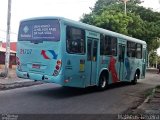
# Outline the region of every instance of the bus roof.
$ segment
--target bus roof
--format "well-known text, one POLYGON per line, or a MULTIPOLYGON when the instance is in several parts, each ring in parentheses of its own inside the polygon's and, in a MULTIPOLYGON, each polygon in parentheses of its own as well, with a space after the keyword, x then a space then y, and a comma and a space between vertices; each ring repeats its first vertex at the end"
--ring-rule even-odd
POLYGON ((80 28, 90 30, 88 31, 98 32, 98 33, 110 35, 118 38, 125 39, 129 41, 135 42, 143 44, 146 44, 146 42, 142 40, 131 37, 118 33, 108 30, 101 28, 91 25, 76 21, 68 19, 63 17, 49 16, 47 17, 36 17, 22 20, 21 22, 32 20, 45 19, 57 19, 61 20, 66 24, 73 26, 79 27, 80 28))

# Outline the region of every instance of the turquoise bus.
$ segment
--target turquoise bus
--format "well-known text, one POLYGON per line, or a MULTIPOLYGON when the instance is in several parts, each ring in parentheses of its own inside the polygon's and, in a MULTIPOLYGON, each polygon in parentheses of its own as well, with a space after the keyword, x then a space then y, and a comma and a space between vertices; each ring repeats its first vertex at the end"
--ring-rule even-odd
POLYGON ((20 23, 18 36, 17 49, 17 67, 16 72, 18 77, 29 79, 37 81, 42 81, 54 83, 59 84, 63 86, 78 87, 84 88, 90 86, 97 86, 101 89, 104 89, 110 84, 123 81, 127 81, 133 84, 137 84, 137 79, 145 78, 146 64, 146 42, 114 32, 93 26, 61 17, 41 17, 39 18, 34 18, 22 20, 20 23))

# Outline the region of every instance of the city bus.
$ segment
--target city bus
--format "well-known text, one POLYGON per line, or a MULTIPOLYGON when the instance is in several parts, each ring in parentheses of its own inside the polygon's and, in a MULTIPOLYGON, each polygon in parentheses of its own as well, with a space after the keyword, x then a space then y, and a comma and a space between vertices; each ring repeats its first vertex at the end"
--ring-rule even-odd
POLYGON ((61 17, 40 17, 36 18, 31 18, 23 20, 20 23, 18 36, 17 49, 17 67, 16 72, 18 77, 23 78, 30 79, 36 81, 41 81, 59 84, 63 86, 76 87, 84 88, 90 86, 97 86, 101 89, 105 89, 109 84, 126 81, 127 82, 131 82, 132 84, 136 84, 138 79, 145 78, 146 64, 146 50, 147 46, 146 42, 138 39, 134 38, 121 34, 107 30, 83 23, 71 20, 61 17))

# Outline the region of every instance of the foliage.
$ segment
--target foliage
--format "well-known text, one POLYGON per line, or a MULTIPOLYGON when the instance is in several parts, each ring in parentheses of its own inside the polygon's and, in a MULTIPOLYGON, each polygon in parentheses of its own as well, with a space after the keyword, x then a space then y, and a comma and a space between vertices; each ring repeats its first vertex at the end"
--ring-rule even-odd
POLYGON ((82 22, 100 27, 106 29, 120 33, 130 36, 140 39, 144 40, 147 42, 148 46, 148 51, 153 51, 157 49, 160 45, 160 28, 160 13, 156 12, 153 12, 152 9, 147 9, 141 6, 140 5, 141 1, 139 0, 131 0, 127 2, 127 15, 124 14, 124 2, 123 4, 122 0, 98 0, 95 5, 95 6, 92 10, 92 12, 88 14, 84 14, 81 19, 82 22))
POLYGON ((160 66, 160 56, 158 56, 157 62, 160 66))
POLYGON ((156 52, 152 51, 154 52, 151 52, 150 57, 150 65, 153 66, 156 64, 156 59, 157 55, 156 52))
MULTIPOLYGON (((95 4, 94 9, 93 7, 93 12, 98 13, 101 11, 103 11, 106 7, 114 5, 123 3, 123 0, 98 0, 95 4)), ((132 4, 136 4, 134 5, 139 4, 142 2, 139 0, 132 0, 128 1, 132 4)))
POLYGON ((147 98, 149 96, 153 95, 153 88, 149 88, 151 89, 147 89, 144 94, 144 97, 147 98))
POLYGON ((148 44, 148 52, 151 52, 155 50, 160 47, 160 39, 158 38, 154 38, 156 39, 147 39, 146 41, 148 44))
POLYGON ((160 90, 160 85, 159 85, 155 88, 158 90, 160 90))

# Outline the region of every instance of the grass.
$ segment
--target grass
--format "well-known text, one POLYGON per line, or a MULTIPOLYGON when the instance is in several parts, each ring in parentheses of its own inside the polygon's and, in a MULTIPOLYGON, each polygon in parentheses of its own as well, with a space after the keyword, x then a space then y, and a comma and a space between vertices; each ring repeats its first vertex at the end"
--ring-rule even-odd
POLYGON ((160 89, 160 85, 155 88, 160 89))
POLYGON ((148 97, 149 98, 148 101, 152 98, 153 98, 156 92, 156 90, 160 90, 160 85, 156 86, 155 88, 153 88, 146 90, 145 94, 144 95, 146 99, 148 97))
POLYGON ((146 91, 144 95, 146 99, 147 97, 153 95, 153 90, 155 89, 152 88, 147 90, 146 91))

